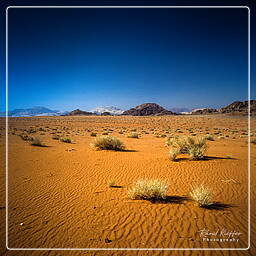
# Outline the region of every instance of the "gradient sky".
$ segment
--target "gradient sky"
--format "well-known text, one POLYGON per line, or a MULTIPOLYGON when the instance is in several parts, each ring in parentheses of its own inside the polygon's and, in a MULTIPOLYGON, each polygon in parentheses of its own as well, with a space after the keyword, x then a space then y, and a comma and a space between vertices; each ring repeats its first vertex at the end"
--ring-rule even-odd
POLYGON ((125 109, 147 102, 155 102, 167 108, 174 107, 218 107, 226 105, 236 100, 247 100, 248 67, 247 62, 247 28, 247 15, 248 9, 243 9, 9 9, 9 109, 43 106, 59 110, 72 110, 76 108, 88 110, 97 106, 114 106, 125 109))

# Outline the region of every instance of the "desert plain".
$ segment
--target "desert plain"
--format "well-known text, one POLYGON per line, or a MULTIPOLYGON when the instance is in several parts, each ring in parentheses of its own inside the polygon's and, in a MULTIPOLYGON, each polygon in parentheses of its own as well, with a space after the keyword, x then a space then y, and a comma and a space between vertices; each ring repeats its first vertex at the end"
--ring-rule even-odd
MULTIPOLYGON (((1 255, 256 255, 255 242, 255 163, 255 144, 248 142, 248 117, 218 115, 192 116, 169 116, 140 117, 126 116, 80 116, 9 118, 8 151, 8 205, 5 204, 5 197, 1 197, 0 207, 1 221, 1 255), (202 136, 211 135, 214 140, 207 140, 207 149, 204 160, 191 160, 185 155, 179 155, 175 161, 171 161, 168 155, 169 149, 165 142, 168 136, 202 136), (166 200, 155 202, 144 200, 133 200, 128 197, 128 191, 135 182, 142 179, 157 179, 165 181, 169 185, 166 200), (124 151, 96 150, 89 145, 101 134, 116 136, 127 146, 124 151), (214 203, 210 208, 199 207, 191 198, 190 193, 192 186, 202 184, 211 189, 214 203), (122 251, 115 250, 69 251, 26 251, 27 248, 153 248, 161 250, 146 250, 122 251), (25 248, 22 252, 5 249, 5 212, 8 208, 8 248, 25 248), (44 146, 34 146, 19 136, 25 134, 39 138, 44 146), (212 248, 218 250, 162 250, 169 248, 212 248), (250 224, 248 209, 248 186, 251 186, 250 224), (140 138, 128 138, 130 132, 136 132, 140 138), (55 138, 71 138, 71 143, 67 143, 55 138), (249 162, 251 169, 251 176, 249 176, 249 162), (248 146, 252 148, 248 156, 248 146), (248 238, 250 232, 250 249, 248 238)), ((1 194, 5 195, 5 119, 1 118, 1 194)), ((256 136, 256 120, 251 118, 251 140, 256 136)))

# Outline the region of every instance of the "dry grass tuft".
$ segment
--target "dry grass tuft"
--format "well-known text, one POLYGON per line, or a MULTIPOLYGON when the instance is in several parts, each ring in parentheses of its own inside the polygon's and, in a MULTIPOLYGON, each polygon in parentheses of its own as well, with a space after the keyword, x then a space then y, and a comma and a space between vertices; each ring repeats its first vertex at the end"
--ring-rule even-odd
POLYGON ((35 139, 33 137, 26 134, 20 134, 19 136, 22 140, 27 141, 32 141, 35 139))
POLYGON ((210 141, 214 141, 214 139, 212 135, 209 134, 205 136, 205 139, 210 141))
POLYGON ((108 187, 114 187, 116 185, 116 181, 114 180, 109 180, 107 183, 108 187))
POLYGON ((167 183, 163 181, 159 180, 140 180, 134 183, 134 184, 128 192, 128 197, 132 199, 141 199, 153 201, 156 200, 161 200, 166 198, 168 187, 167 183))
POLYGON ((110 150, 121 151, 125 149, 125 147, 122 141, 121 141, 117 138, 113 136, 108 136, 103 135, 103 136, 96 137, 93 143, 90 145, 98 150, 110 150))
POLYGON ((44 145, 39 138, 33 138, 33 140, 29 143, 34 146, 44 147, 44 145))
POLYGON ((209 206, 213 204, 212 199, 212 193, 210 189, 205 187, 203 186, 205 185, 198 185, 200 186, 193 187, 191 193, 190 191, 190 195, 194 201, 198 204, 199 207, 205 207, 209 206))
POLYGON ((71 143, 72 142, 70 138, 66 137, 65 137, 58 139, 62 142, 67 143, 71 143))
POLYGON ((131 132, 128 136, 128 138, 139 138, 139 136, 137 132, 131 132))
POLYGON ((203 159, 206 148, 206 138, 202 137, 193 138, 189 136, 187 137, 179 137, 175 136, 177 137, 169 137, 166 142, 167 145, 171 147, 170 154, 170 158, 171 160, 175 160, 178 154, 188 154, 192 160, 198 160, 203 159))

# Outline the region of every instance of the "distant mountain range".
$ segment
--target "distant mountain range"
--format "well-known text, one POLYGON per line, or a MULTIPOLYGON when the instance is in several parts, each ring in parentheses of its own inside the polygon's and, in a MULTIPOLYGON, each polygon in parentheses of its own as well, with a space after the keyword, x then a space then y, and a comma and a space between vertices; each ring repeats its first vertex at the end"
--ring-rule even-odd
MULTIPOLYGON (((137 106, 128 110, 124 111, 115 107, 99 107, 95 108, 90 111, 83 111, 79 109, 74 110, 70 112, 66 111, 51 110, 51 109, 43 107, 36 107, 25 109, 16 109, 12 111, 9 111, 8 116, 11 117, 20 117, 43 116, 61 116, 94 115, 128 115, 137 116, 168 115, 187 114, 191 115, 214 114, 223 114, 242 115, 246 115, 248 112, 248 101, 240 102, 242 101, 236 101, 224 107, 218 109, 208 108, 195 109, 193 110, 186 108, 173 108, 170 110, 168 110, 159 105, 155 103, 145 103, 137 106)), ((251 108, 251 112, 254 116, 256 113, 256 100, 251 100, 250 103, 251 108)), ((5 112, 0 112, 0 117, 5 117, 5 112)))
MULTIPOLYGON (((8 116, 11 117, 23 117, 40 116, 57 116, 64 115, 68 113, 67 111, 63 112, 56 110, 52 110, 45 107, 43 107, 37 106, 39 107, 35 107, 26 109, 16 109, 8 112, 8 116)), ((6 113, 4 112, 0 112, 0 117, 5 117, 6 115, 6 113)))
POLYGON ((120 115, 125 111, 118 108, 111 106, 107 106, 105 107, 97 107, 91 110, 90 112, 94 113, 98 115, 105 114, 103 113, 108 113, 112 115, 120 115))

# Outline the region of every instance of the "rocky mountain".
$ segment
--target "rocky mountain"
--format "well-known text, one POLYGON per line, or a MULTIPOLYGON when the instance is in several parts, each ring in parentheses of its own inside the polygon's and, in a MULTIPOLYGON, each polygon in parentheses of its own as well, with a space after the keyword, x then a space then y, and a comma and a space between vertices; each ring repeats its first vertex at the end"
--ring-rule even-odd
MULTIPOLYGON (((248 101, 243 101, 245 102, 240 101, 236 101, 224 107, 218 109, 208 108, 195 109, 190 112, 184 114, 202 115, 213 114, 221 114, 240 115, 247 115, 248 113, 248 101)), ((256 100, 250 100, 250 106, 251 114, 254 115, 256 114, 256 100)))
MULTIPOLYGON (((16 109, 8 112, 8 116, 11 117, 23 117, 40 116, 58 116, 63 115, 68 112, 62 112, 57 110, 53 110, 43 107, 38 106, 36 107, 24 109, 16 109)), ((0 116, 3 117, 7 116, 6 115, 6 113, 4 112, 0 112, 0 116)))
POLYGON ((140 105, 135 107, 136 108, 130 108, 132 109, 123 112, 123 115, 142 116, 159 115, 171 115, 176 114, 171 111, 167 110, 159 105, 155 103, 145 103, 140 105))
MULTIPOLYGON (((227 106, 219 109, 218 112, 220 113, 224 113, 241 114, 247 114, 248 112, 248 101, 240 102, 242 101, 235 101, 227 106)), ((256 114, 256 100, 250 100, 250 109, 252 114, 256 114)))
POLYGON ((118 108, 111 106, 108 106, 104 107, 97 107, 89 111, 94 113, 96 113, 94 114, 100 115, 107 112, 111 114, 112 115, 121 115, 124 111, 118 108))
POLYGON ((67 114, 65 115, 70 116, 77 116, 88 115, 86 116, 90 115, 94 115, 94 113, 80 110, 81 109, 78 109, 74 110, 70 112, 67 114))

